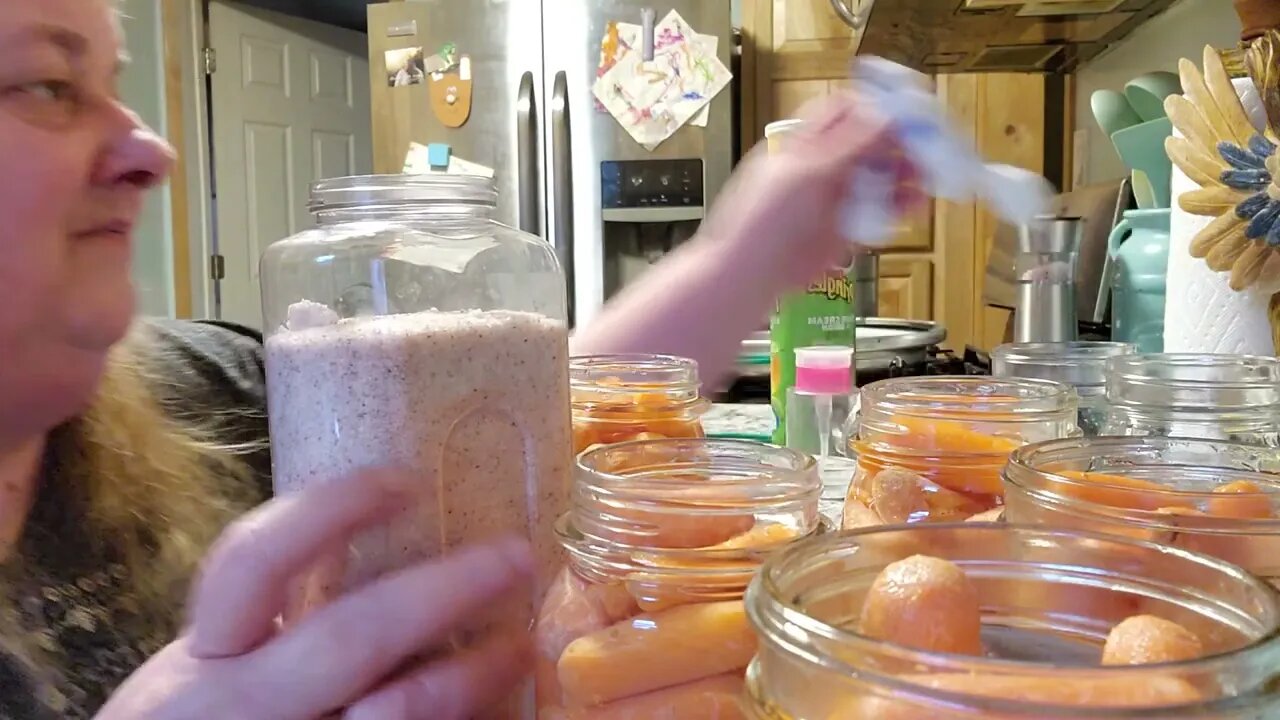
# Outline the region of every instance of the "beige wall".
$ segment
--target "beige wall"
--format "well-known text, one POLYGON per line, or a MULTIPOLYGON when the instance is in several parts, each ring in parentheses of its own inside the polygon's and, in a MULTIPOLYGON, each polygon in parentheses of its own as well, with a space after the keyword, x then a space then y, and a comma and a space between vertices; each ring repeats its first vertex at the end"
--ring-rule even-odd
POLYGON ((1088 132, 1083 183, 1098 182, 1122 177, 1126 171, 1107 138, 1098 128, 1090 111, 1089 98, 1095 90, 1106 88, 1122 90, 1125 83, 1134 77, 1153 70, 1176 71, 1178 58, 1185 57, 1198 59, 1205 44, 1223 48, 1238 43, 1240 26, 1230 0, 1181 0, 1166 12, 1145 24, 1125 40, 1088 64, 1077 74, 1076 128, 1088 132))

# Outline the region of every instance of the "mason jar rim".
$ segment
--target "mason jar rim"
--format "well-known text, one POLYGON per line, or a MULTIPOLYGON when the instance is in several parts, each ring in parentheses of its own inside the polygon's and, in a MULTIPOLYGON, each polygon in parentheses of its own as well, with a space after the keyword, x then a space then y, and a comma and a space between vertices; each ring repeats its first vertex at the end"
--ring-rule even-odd
POLYGON ((951 376, 901 377, 881 380, 866 385, 860 391, 862 411, 887 411, 898 414, 947 418, 947 413, 960 412, 965 420, 987 422, 981 415, 988 413, 1016 422, 1035 421, 1070 408, 1077 397, 1073 387, 1064 383, 1040 379, 967 376, 951 376), (969 395, 950 391, 966 385, 981 387, 986 386, 1007 387, 1011 394, 999 394, 997 390, 969 395), (937 393, 928 391, 937 388, 937 393))
MULTIPOLYGON (((1280 409, 1280 358, 1248 355, 1178 353, 1158 353, 1115 356, 1108 360, 1108 397, 1115 404, 1149 405, 1155 404, 1131 397, 1134 391, 1155 390, 1155 397, 1166 398, 1171 406, 1178 406, 1177 400, 1168 396, 1165 392, 1187 391, 1191 392, 1226 391, 1275 390, 1269 403, 1234 405, 1231 410, 1258 408, 1280 409), (1237 378, 1209 379, 1183 376, 1180 370, 1216 368, 1242 371, 1237 378), (1170 371, 1172 376, 1158 376, 1153 371, 1159 367, 1170 371), (1252 370, 1257 377, 1243 376, 1246 370, 1252 370)), ((1183 410, 1211 412, 1213 408, 1187 407, 1183 410)))
MULTIPOLYGON (((1053 491, 1052 487, 1106 487, 1124 490, 1133 489, 1099 480, 1081 480, 1037 467, 1047 463, 1098 457, 1113 453, 1131 460, 1141 460, 1144 456, 1178 447, 1203 448, 1207 457, 1222 457, 1225 453, 1236 452, 1243 454, 1268 452, 1268 448, 1246 443, 1222 440, 1152 436, 1105 437, 1058 439, 1021 446, 1012 453, 1003 474, 1004 482, 1044 502, 1154 528, 1213 534, 1280 534, 1280 519, 1176 515, 1138 508, 1119 507, 1053 491)), ((1142 494, 1168 498, 1170 507, 1178 501, 1201 501, 1263 497, 1270 499, 1280 496, 1280 477, 1265 470, 1180 463, 1168 467, 1221 473, 1235 481, 1248 481, 1277 489, 1272 491, 1235 493, 1227 496, 1209 491, 1173 489, 1142 489, 1142 494)), ((1270 450, 1275 455, 1280 461, 1280 451, 1270 450)))
POLYGON ((822 484, 814 458, 794 450, 748 440, 713 438, 665 438, 629 441, 586 450, 577 457, 570 510, 556 521, 555 534, 575 565, 601 575, 624 576, 630 573, 647 573, 675 581, 691 577, 700 585, 735 585, 740 595, 763 557, 795 539, 825 532, 828 527, 819 512, 822 484), (750 547, 705 547, 677 548, 625 542, 619 539, 635 528, 627 510, 651 514, 667 514, 693 519, 732 516, 797 516, 802 520, 794 536, 750 547), (599 467, 610 455, 653 452, 661 458, 664 451, 677 457, 670 462, 636 466, 634 474, 605 471, 599 467), (706 487, 726 491, 724 496, 681 498, 680 492, 706 487), (697 479, 697 470, 718 476, 714 482, 697 479), (583 530, 594 526, 609 533, 593 534, 583 530))
MULTIPOLYGON (((630 354, 604 354, 573 356, 569 361, 570 390, 614 393, 661 393, 676 404, 692 403, 698 401, 700 385, 697 362, 691 359, 670 355, 634 353, 630 354), (620 380, 621 385, 609 381, 620 380)), ((580 399, 574 398, 575 406, 580 399)))
MULTIPOLYGON (((989 531, 1027 535, 1027 541, 1050 542, 1054 539, 1069 538, 1097 543, 1140 548, 1178 562, 1189 562, 1220 572, 1224 581, 1240 582, 1270 600, 1274 610, 1280 611, 1280 597, 1275 588, 1239 568, 1211 557, 1160 544, 1088 531, 1006 523, 961 522, 882 526, 840 531, 788 546, 769 556, 746 592, 746 611, 762 642, 768 642, 819 667, 890 690, 895 697, 914 697, 1016 717, 1055 718, 1079 718, 1083 708, 974 695, 934 689, 854 665, 821 650, 798 646, 809 636, 836 641, 851 649, 849 656, 862 656, 874 652, 898 662, 926 666, 964 665, 967 671, 987 669, 1012 673, 1064 669, 1042 663, 925 651, 876 639, 810 616, 795 601, 796 594, 781 587, 778 576, 808 558, 855 546, 858 537, 896 532, 989 531)), ((1245 647, 1210 656, 1158 665, 1169 670, 1195 669, 1202 670, 1259 656, 1280 662, 1280 622, 1274 622, 1269 630, 1245 647)), ((1242 695, 1150 710, 1138 708, 1088 708, 1094 716, 1112 720, 1154 720, 1178 712, 1222 712, 1256 696, 1242 695)), ((1104 673, 1112 677, 1132 676, 1139 683, 1154 665, 1119 665, 1065 669, 1081 673, 1104 673)))
POLYGON ((997 377, 1011 377, 1054 380, 1085 388, 1105 387, 1109 358, 1133 354, 1138 351, 1134 343, 1111 341, 1070 341, 1053 343, 1048 342, 1008 343, 997 346, 991 353, 993 375, 997 377), (1011 369, 1017 367, 1019 374, 1011 374, 1011 369))
POLYGON ((498 195, 494 179, 482 176, 444 173, 425 174, 392 174, 358 175, 324 179, 311 183, 308 209, 313 213, 360 208, 380 207, 384 208, 439 204, 470 205, 480 207, 496 207, 498 195))
MULTIPOLYGON (((582 489, 618 496, 637 486, 645 490, 671 489, 676 484, 669 481, 642 481, 634 475, 615 473, 600 469, 598 464, 610 453, 651 450, 657 452, 701 449, 711 451, 710 459, 739 459, 720 465, 718 470, 743 472, 752 468, 773 472, 774 477, 767 481, 754 477, 742 483, 718 482, 716 487, 755 486, 772 488, 774 493, 762 495, 761 499, 776 502, 792 502, 815 493, 820 495, 822 485, 817 473, 817 463, 811 456, 793 449, 743 439, 705 438, 669 438, 633 440, 585 450, 575 460, 575 486, 582 489), (777 475, 801 481, 793 492, 780 492, 777 475), (786 465, 769 465, 749 458, 753 454, 766 454, 786 465)), ((688 461, 667 466, 663 470, 687 473, 696 463, 688 461)), ((743 505, 742 510, 752 509, 743 505)))

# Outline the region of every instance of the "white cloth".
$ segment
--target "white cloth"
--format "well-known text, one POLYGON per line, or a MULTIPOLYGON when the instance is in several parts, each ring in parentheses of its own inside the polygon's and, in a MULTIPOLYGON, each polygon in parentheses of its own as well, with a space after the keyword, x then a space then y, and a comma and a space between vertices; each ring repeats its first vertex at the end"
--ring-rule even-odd
MULTIPOLYGON (((976 198, 987 203, 991 211, 1006 222, 1022 226, 1047 211, 1053 192, 1052 186, 1037 173, 1005 165, 984 164, 972 147, 948 129, 944 107, 922 82, 922 76, 908 68, 877 57, 860 57, 854 61, 852 77, 859 100, 885 114, 908 157, 920 174, 925 192, 934 197, 962 203, 976 198)), ((850 202, 844 214, 844 229, 847 240, 867 247, 883 247, 891 241, 900 219, 892 201, 896 190, 891 168, 861 167, 853 179, 850 202)))

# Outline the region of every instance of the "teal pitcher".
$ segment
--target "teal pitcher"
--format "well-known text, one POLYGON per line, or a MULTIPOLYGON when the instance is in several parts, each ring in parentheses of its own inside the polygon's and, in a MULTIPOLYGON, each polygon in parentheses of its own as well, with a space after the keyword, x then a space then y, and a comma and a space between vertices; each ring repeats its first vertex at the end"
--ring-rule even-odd
POLYGON ((1141 353, 1163 353, 1164 316, 1170 225, 1170 208, 1125 211, 1121 222, 1113 230, 1107 243, 1113 271, 1112 280, 1112 340, 1134 343, 1141 353))

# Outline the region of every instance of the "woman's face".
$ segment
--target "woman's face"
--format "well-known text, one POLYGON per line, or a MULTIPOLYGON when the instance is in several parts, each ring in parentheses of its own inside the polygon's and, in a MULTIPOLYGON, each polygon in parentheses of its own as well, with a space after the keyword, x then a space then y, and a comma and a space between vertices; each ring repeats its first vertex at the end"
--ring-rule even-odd
POLYGON ((164 179, 171 162, 171 149, 120 103, 115 86, 124 51, 113 0, 0 0, 0 449, 33 433, 43 433, 81 410, 91 396, 109 348, 125 334, 135 308, 130 269, 133 230, 146 191, 164 179))

